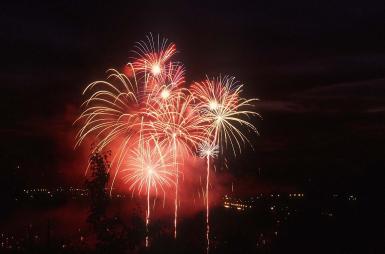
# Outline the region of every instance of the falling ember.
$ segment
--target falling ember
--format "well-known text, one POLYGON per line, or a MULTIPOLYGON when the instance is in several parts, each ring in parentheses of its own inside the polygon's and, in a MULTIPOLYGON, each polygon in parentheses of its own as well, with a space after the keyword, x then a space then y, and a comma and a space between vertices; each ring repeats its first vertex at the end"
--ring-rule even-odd
MULTIPOLYGON (((172 61, 176 52, 176 46, 165 39, 155 38, 150 33, 145 40, 137 43, 133 51, 135 55, 122 72, 110 68, 106 79, 93 82, 84 89, 83 93, 86 97, 82 106, 82 112, 74 124, 80 125, 76 138, 76 147, 80 146, 86 139, 91 138, 95 145, 93 149, 103 151, 113 148, 114 155, 111 162, 112 180, 110 187, 111 192, 118 176, 122 175, 123 181, 129 185, 129 191, 146 197, 146 246, 149 246, 149 225, 151 221, 151 199, 155 205, 156 196, 161 192, 164 205, 167 196, 173 197, 174 215, 174 237, 177 238, 177 233, 180 184, 187 170, 185 163, 197 155, 206 161, 206 188, 205 192, 206 214, 206 230, 207 252, 210 246, 209 193, 211 168, 220 151, 223 156, 224 149, 230 146, 235 154, 241 151, 241 145, 249 142, 243 129, 258 133, 256 128, 250 121, 250 116, 260 116, 251 109, 256 99, 245 99, 241 97, 242 87, 233 77, 227 76, 204 80, 187 87, 185 83, 185 68, 178 62, 172 61)), ((204 193, 204 188, 196 192, 200 198, 204 193)))

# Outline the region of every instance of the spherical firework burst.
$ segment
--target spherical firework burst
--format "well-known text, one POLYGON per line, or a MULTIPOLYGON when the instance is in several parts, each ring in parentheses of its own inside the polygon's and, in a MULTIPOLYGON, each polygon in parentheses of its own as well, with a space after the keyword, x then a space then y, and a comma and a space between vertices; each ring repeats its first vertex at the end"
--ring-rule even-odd
POLYGON ((159 146, 155 140, 145 142, 132 151, 127 160, 125 167, 121 172, 125 174, 123 177, 124 182, 129 184, 129 188, 133 193, 136 192, 141 195, 143 190, 149 191, 154 190, 156 196, 160 190, 165 195, 165 187, 170 186, 174 183, 175 171, 174 173, 172 158, 169 152, 165 149, 159 146))
POLYGON ((207 141, 200 144, 199 143, 198 149, 198 153, 200 157, 204 158, 208 157, 212 158, 216 158, 218 156, 219 150, 219 145, 207 141))
POLYGON ((197 100, 198 107, 201 109, 201 115, 206 121, 210 123, 210 132, 213 137, 212 143, 219 144, 223 147, 230 144, 235 155, 237 150, 241 152, 241 143, 250 143, 247 137, 242 131, 241 127, 245 127, 258 134, 258 132, 256 128, 249 120, 251 116, 255 115, 259 116, 259 114, 249 109, 257 99, 245 99, 240 96, 242 91, 243 86, 236 82, 234 77, 225 76, 211 79, 207 79, 203 82, 196 82, 191 88, 192 93, 197 100))
POLYGON ((174 67, 170 60, 176 52, 176 47, 174 43, 169 43, 167 39, 162 38, 158 35, 155 39, 151 33, 146 36, 146 40, 144 40, 137 42, 133 51, 136 55, 136 57, 133 57, 133 65, 136 71, 143 74, 146 81, 146 83, 153 82, 157 82, 164 77, 165 74, 169 72, 169 68, 174 67))
POLYGON ((131 186, 128 188, 134 193, 136 190, 140 196, 145 189, 147 197, 146 227, 147 234, 146 239, 146 246, 148 246, 148 227, 150 220, 150 195, 153 190, 157 196, 159 189, 165 194, 165 187, 171 186, 174 182, 174 176, 173 163, 171 163, 169 154, 157 144, 156 140, 148 141, 149 142, 140 143, 138 148, 133 151, 127 162, 127 167, 122 172, 127 174, 122 179, 131 186))
MULTIPOLYGON (((206 178, 206 197, 207 251, 209 247, 209 190, 211 161, 218 156, 219 145, 222 151, 227 146, 231 146, 234 153, 241 151, 241 144, 249 142, 244 131, 245 129, 258 133, 256 128, 250 121, 251 116, 259 115, 250 108, 256 99, 245 99, 241 97, 242 87, 233 77, 224 76, 194 83, 189 89, 185 87, 185 70, 181 64, 172 60, 176 52, 176 45, 149 33, 145 40, 137 43, 134 52, 136 56, 131 63, 127 64, 124 73, 111 69, 106 80, 97 81, 88 85, 82 94, 88 95, 82 106, 83 110, 76 122, 82 125, 77 134, 75 147, 79 146, 87 137, 92 137, 95 143, 94 150, 116 149, 110 166, 115 170, 111 185, 111 191, 119 171, 125 173, 123 181, 128 184, 131 191, 140 194, 146 192, 147 202, 146 224, 147 228, 150 218, 150 196, 161 192, 165 195, 165 188, 172 185, 175 189, 174 216, 174 236, 177 236, 179 175, 183 172, 185 159, 196 155, 197 150, 200 157, 206 158, 207 171, 206 178)), ((146 236, 146 247, 148 244, 148 235, 146 236)))

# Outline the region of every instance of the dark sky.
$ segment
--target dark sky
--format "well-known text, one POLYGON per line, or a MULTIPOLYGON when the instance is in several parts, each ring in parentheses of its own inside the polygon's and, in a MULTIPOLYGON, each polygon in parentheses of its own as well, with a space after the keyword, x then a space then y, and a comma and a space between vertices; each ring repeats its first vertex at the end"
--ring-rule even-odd
POLYGON ((60 181, 62 174, 68 174, 87 153, 72 150, 74 130, 71 124, 79 111, 82 90, 88 82, 104 77, 104 71, 111 67, 120 68, 128 62, 132 45, 150 32, 159 33, 177 44, 179 53, 176 57, 186 65, 188 81, 201 80, 205 75, 230 74, 245 84, 244 97, 259 97, 257 108, 264 120, 255 120, 262 136, 254 138, 255 150, 246 149, 244 154, 230 163, 234 175, 259 178, 274 183, 321 186, 325 189, 351 190, 382 189, 379 179, 385 167, 385 13, 384 0, 373 1, 249 1, 250 3, 220 1, 216 3, 199 2, 169 4, 159 1, 137 4, 130 0, 121 3, 106 1, 63 1, 59 3, 36 1, 1 5, 0 14, 1 72, 0 70, 2 121, 0 128, 3 164, 2 175, 28 184, 60 181), (20 163, 22 168, 15 169, 20 163))

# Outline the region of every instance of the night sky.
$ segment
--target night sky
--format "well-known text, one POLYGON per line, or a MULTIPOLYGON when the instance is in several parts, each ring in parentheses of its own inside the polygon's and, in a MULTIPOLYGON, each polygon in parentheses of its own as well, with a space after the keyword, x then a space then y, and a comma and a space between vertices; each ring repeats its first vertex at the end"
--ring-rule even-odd
POLYGON ((14 4, 3 4, 0 12, 1 70, 0 74, 2 119, 0 128, 2 168, 1 178, 9 185, 18 186, 39 184, 82 183, 81 168, 87 158, 87 149, 73 150, 75 130, 72 124, 80 110, 81 93, 86 84, 105 77, 105 71, 112 67, 120 69, 128 62, 134 43, 150 32, 164 36, 176 43, 179 52, 176 57, 186 66, 188 82, 199 81, 209 75, 227 74, 236 76, 245 85, 244 96, 260 98, 255 108, 264 118, 255 120, 261 136, 252 138, 255 149, 245 148, 245 153, 236 159, 230 157, 230 171, 239 178, 249 178, 274 185, 291 185, 305 188, 310 186, 325 191, 355 191, 359 192, 383 190, 381 176, 385 166, 385 18, 384 0, 372 1, 264 1, 207 3, 203 2, 167 4, 162 1, 137 4, 131 2, 102 4, 91 1, 63 1, 59 3, 36 1, 14 4))

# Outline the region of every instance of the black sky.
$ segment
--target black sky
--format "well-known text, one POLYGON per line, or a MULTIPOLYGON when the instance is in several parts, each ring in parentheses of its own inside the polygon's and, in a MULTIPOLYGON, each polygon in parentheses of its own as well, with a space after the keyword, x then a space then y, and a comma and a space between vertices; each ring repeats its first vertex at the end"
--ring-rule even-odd
POLYGON ((177 44, 179 53, 176 57, 186 65, 188 81, 200 80, 206 75, 228 74, 236 76, 245 86, 244 96, 261 98, 256 108, 264 118, 256 122, 262 136, 255 138, 255 151, 249 150, 232 165, 233 174, 259 177, 257 168, 261 168, 263 177, 277 183, 313 184, 326 189, 371 190, 382 189, 379 179, 385 166, 385 18, 384 1, 284 1, 216 2, 166 3, 162 1, 133 3, 133 1, 116 2, 94 1, 30 1, 2 4, 0 11, 1 70, 0 74, 2 119, 0 131, 2 137, 1 152, 5 163, 3 176, 36 175, 44 182, 58 179, 63 170, 61 163, 77 159, 75 153, 68 144, 68 133, 73 129, 71 124, 80 104, 82 90, 87 83, 104 77, 104 71, 111 67, 120 68, 128 61, 133 44, 150 32, 159 33, 177 44), (17 172, 12 168, 21 163, 24 167, 17 172))

